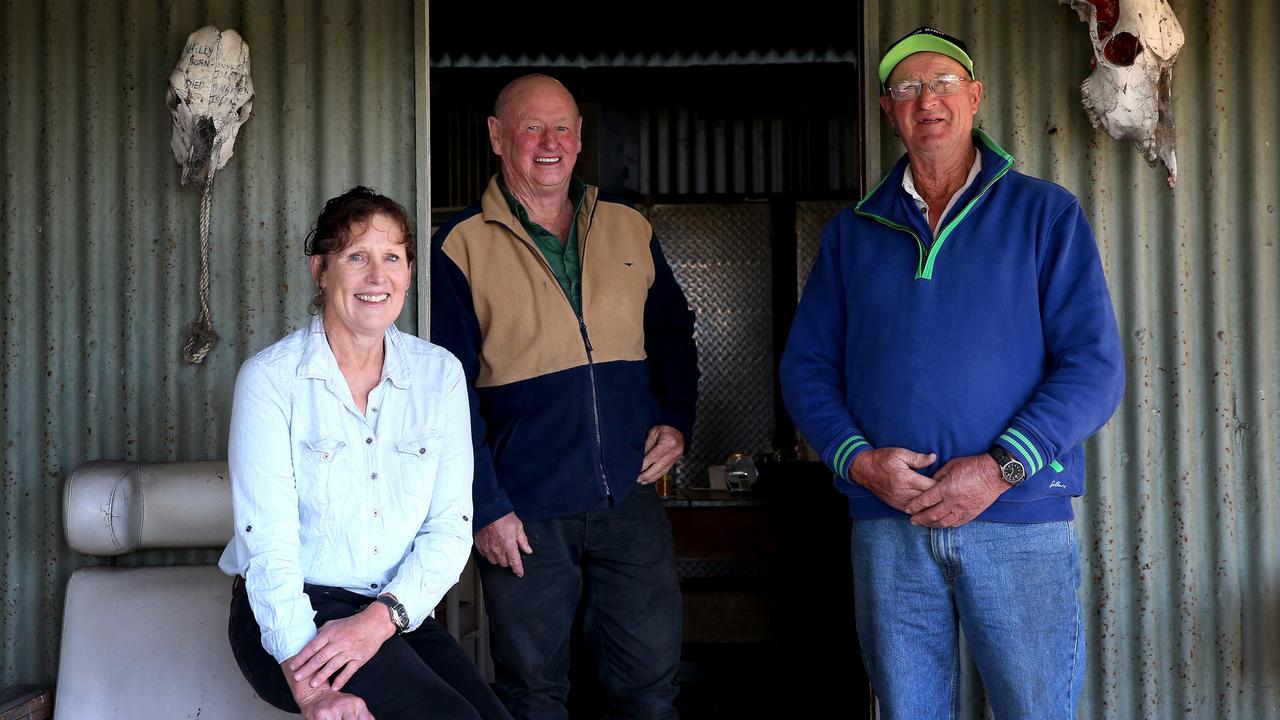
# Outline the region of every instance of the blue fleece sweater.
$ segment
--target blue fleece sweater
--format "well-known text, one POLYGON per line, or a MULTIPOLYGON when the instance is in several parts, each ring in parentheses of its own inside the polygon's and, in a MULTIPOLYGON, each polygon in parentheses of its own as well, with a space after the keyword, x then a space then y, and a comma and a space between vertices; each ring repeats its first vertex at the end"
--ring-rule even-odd
POLYGON ((902 185, 905 156, 867 197, 829 222, 796 315, 780 368, 784 400, 798 427, 836 474, 836 484, 848 497, 854 519, 899 514, 848 477, 855 457, 874 447, 900 447, 938 455, 937 463, 920 471, 929 476, 952 458, 983 453, 998 443, 1023 462, 1029 477, 1001 497, 977 519, 1007 522, 1034 522, 1072 518, 1070 497, 1084 493, 1083 441, 1105 424, 1119 403, 1125 384, 1122 351, 1111 301, 1095 242, 1079 202, 1062 187, 1012 171, 1013 159, 981 131, 974 131, 975 143, 982 156, 982 171, 942 223, 937 239, 902 185))

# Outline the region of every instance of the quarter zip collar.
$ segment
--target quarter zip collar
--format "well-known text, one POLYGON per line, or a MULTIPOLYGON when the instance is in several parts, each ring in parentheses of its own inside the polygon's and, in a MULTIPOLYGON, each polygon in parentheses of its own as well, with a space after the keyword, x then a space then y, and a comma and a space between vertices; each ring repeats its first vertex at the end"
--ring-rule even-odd
POLYGON ((972 209, 983 200, 993 185, 1011 169, 1014 159, 981 129, 974 129, 973 134, 975 145, 982 158, 982 167, 971 186, 961 194, 958 203, 942 218, 936 238, 913 200, 903 187, 903 180, 909 160, 905 153, 893 168, 854 208, 855 213, 911 235, 915 239, 919 253, 919 260, 915 275, 916 279, 931 280, 939 254, 948 238, 964 220, 972 209))
MULTIPOLYGON (((937 229, 944 227, 943 222, 960 199, 974 183, 982 168, 982 153, 976 153, 965 182, 950 198, 942 214, 937 229)), ((928 216, 929 206, 917 189, 909 162, 904 171, 902 186, 915 203, 922 215, 928 216)))

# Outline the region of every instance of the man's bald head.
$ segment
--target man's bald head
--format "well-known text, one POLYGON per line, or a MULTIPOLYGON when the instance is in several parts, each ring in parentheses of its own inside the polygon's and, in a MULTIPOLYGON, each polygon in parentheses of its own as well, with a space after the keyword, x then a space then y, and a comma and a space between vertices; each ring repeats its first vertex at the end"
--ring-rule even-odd
POLYGON ((577 157, 581 149, 581 118, 574 98, 560 82, 547 75, 533 74, 518 78, 502 89, 495 103, 494 115, 487 119, 492 151, 501 159, 502 175, 508 190, 527 205, 542 197, 542 203, 567 202, 568 191, 577 157))
POLYGON ((495 101, 493 113, 495 117, 501 118, 505 109, 510 105, 512 101, 525 94, 539 92, 562 93, 572 105, 575 114, 579 114, 576 102, 571 93, 557 80, 551 76, 539 73, 535 73, 519 77, 507 84, 499 93, 495 101))

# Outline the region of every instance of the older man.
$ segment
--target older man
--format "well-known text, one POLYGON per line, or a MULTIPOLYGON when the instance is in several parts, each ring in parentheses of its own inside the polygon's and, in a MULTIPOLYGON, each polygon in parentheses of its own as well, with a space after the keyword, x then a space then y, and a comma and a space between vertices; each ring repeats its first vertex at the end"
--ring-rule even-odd
POLYGON ((958 634, 962 630, 998 718, 1072 718, 1083 680, 1084 644, 1071 498, 1084 493, 1083 441, 1107 421, 1124 391, 1123 359, 1112 305, 1093 236, 1078 201, 1063 188, 1012 171, 1014 159, 973 124, 984 94, 964 43, 931 28, 919 28, 890 47, 880 63, 881 106, 907 153, 869 195, 828 223, 781 362, 784 399, 797 424, 837 475, 836 483, 849 499, 857 628, 865 664, 886 718, 947 718, 957 711, 958 634))
POLYGON ((668 521, 652 484, 679 459, 692 429, 697 381, 692 315, 645 217, 575 178, 573 170, 581 144, 581 119, 574 99, 560 83, 542 74, 517 79, 500 92, 488 124, 492 148, 502 164, 480 201, 451 220, 432 240, 432 339, 460 357, 473 389, 475 541, 490 619, 498 691, 516 718, 566 718, 570 639, 576 615, 612 716, 640 718, 671 717, 681 633, 681 604, 668 521))

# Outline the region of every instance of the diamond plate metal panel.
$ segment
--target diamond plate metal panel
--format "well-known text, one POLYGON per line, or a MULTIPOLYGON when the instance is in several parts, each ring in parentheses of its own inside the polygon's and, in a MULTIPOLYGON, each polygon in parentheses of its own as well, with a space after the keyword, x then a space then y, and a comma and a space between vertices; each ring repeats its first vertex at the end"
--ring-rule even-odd
POLYGON ((775 571, 774 562, 770 560, 743 558, 715 559, 677 558, 677 571, 681 580, 728 579, 738 580, 770 577, 775 571))
POLYGON ((696 427, 688 454, 677 469, 677 480, 686 485, 707 486, 706 466, 722 462, 733 451, 758 451, 770 445, 773 429, 770 207, 764 204, 737 204, 729 205, 659 205, 649 209, 649 216, 673 271, 696 315, 695 330, 701 375, 696 427))
POLYGON ((797 280, 797 302, 802 294, 809 274, 819 250, 822 231, 828 221, 850 203, 841 201, 825 201, 823 202, 798 202, 796 206, 796 258, 797 280))

